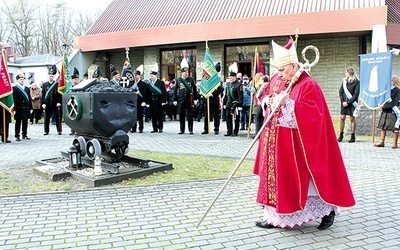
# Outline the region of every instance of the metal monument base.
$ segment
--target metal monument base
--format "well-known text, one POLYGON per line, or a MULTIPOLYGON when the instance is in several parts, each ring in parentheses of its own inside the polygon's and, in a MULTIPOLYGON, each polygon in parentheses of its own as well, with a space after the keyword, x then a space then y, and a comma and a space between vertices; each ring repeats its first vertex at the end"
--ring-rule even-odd
POLYGON ((77 179, 89 187, 98 187, 111 184, 118 183, 124 180, 146 176, 156 172, 165 171, 173 169, 172 164, 160 162, 143 158, 138 158, 126 156, 118 160, 108 161, 107 156, 101 164, 103 170, 103 174, 96 176, 89 173, 93 172, 94 165, 94 161, 86 157, 82 157, 82 166, 77 169, 73 169, 69 167, 69 160, 68 153, 64 152, 61 152, 62 157, 60 157, 42 160, 38 160, 37 163, 43 165, 49 165, 63 170, 70 174, 72 177, 77 179), (85 173, 84 175, 85 170, 89 170, 85 173))

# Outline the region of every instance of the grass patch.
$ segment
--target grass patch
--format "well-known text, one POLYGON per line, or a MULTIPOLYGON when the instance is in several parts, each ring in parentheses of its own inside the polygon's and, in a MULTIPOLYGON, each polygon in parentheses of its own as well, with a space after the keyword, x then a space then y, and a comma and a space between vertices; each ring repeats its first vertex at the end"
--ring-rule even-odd
MULTIPOLYGON (((140 157, 168 163, 172 163, 173 170, 154 173, 148 176, 137 179, 130 179, 123 182, 123 184, 134 185, 143 185, 163 183, 172 183, 196 180, 227 178, 238 162, 238 160, 227 158, 205 157, 201 156, 181 155, 173 155, 164 153, 148 152, 130 152, 129 155, 133 157, 140 157)), ((247 160, 242 163, 242 165, 236 173, 235 176, 252 175, 253 161, 247 160)), ((117 186, 121 184, 113 184, 117 186)))
MULTIPOLYGON (((173 169, 168 171, 154 173, 148 176, 145 176, 138 179, 130 179, 114 184, 108 186, 111 187, 116 187, 142 185, 147 185, 163 183, 173 183, 189 181, 222 178, 227 178, 236 165, 238 160, 228 158, 210 157, 183 155, 173 155, 166 153, 144 152, 133 151, 127 155, 134 156, 168 163, 172 163, 173 169)), ((26 166, 0 170, 0 195, 21 194, 46 192, 67 191, 71 191, 87 189, 85 185, 73 178, 67 178, 63 180, 55 182, 46 179, 33 173, 33 169, 38 165, 30 165, 26 166)), ((235 174, 235 176, 252 175, 253 161, 246 160, 235 174)))

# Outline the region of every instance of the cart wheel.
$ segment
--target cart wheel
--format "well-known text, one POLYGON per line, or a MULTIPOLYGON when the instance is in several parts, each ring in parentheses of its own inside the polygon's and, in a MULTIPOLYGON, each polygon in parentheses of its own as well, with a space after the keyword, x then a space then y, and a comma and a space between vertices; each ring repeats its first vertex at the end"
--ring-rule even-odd
POLYGON ((86 147, 86 153, 89 158, 93 160, 96 156, 100 156, 101 154, 101 146, 100 142, 96 139, 91 139, 93 140, 88 141, 86 147))
POLYGON ((115 151, 117 158, 121 159, 124 155, 124 151, 122 147, 117 147, 116 146, 115 151))
POLYGON ((86 140, 81 136, 77 137, 79 138, 74 139, 73 144, 73 145, 78 146, 79 146, 80 152, 82 157, 86 155, 86 140))

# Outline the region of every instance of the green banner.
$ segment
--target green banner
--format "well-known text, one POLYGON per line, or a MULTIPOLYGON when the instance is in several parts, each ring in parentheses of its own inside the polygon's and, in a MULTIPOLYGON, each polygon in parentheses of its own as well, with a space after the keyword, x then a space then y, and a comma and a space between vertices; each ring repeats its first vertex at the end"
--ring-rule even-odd
POLYGON ((200 87, 200 93, 206 98, 208 98, 212 93, 220 84, 220 79, 216 70, 215 67, 214 63, 209 50, 207 46, 205 53, 204 64, 204 65, 202 69, 202 77, 200 87))

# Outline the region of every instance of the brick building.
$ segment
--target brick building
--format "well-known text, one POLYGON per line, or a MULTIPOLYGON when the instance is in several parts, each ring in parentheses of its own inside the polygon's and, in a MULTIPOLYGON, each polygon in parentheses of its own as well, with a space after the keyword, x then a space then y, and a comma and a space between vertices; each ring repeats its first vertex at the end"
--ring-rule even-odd
MULTIPOLYGON (((287 0, 280 1, 270 0, 199 0, 188 3, 176 0, 167 1, 151 0, 113 0, 84 36, 76 37, 74 47, 80 50, 79 59, 72 62, 71 66, 76 66, 83 72, 88 69, 89 76, 98 65, 109 78, 108 64, 112 64, 121 70, 129 47, 129 56, 133 69, 143 63, 145 67, 144 77, 148 78, 151 66, 156 62, 160 65, 160 76, 173 78, 178 75, 178 66, 183 56, 189 60, 191 75, 199 80, 207 41, 214 61, 222 64, 222 76, 226 74, 227 67, 234 61, 238 63, 240 73, 252 75, 254 53, 256 48, 260 55, 266 72, 273 73, 273 54, 270 46, 272 40, 282 44, 286 43, 288 35, 294 36, 298 28, 298 53, 300 59, 302 49, 308 45, 315 45, 320 50, 320 61, 311 71, 312 76, 319 82, 326 96, 332 115, 339 115, 338 91, 347 66, 353 66, 359 75, 359 55, 372 52, 377 49, 373 42, 375 36, 378 40, 378 46, 388 49, 400 49, 400 3, 396 0, 307 0, 303 1, 287 0)), ((393 74, 400 74, 400 57, 393 56, 393 74)), ((313 53, 307 52, 306 56, 312 60, 313 53)))

